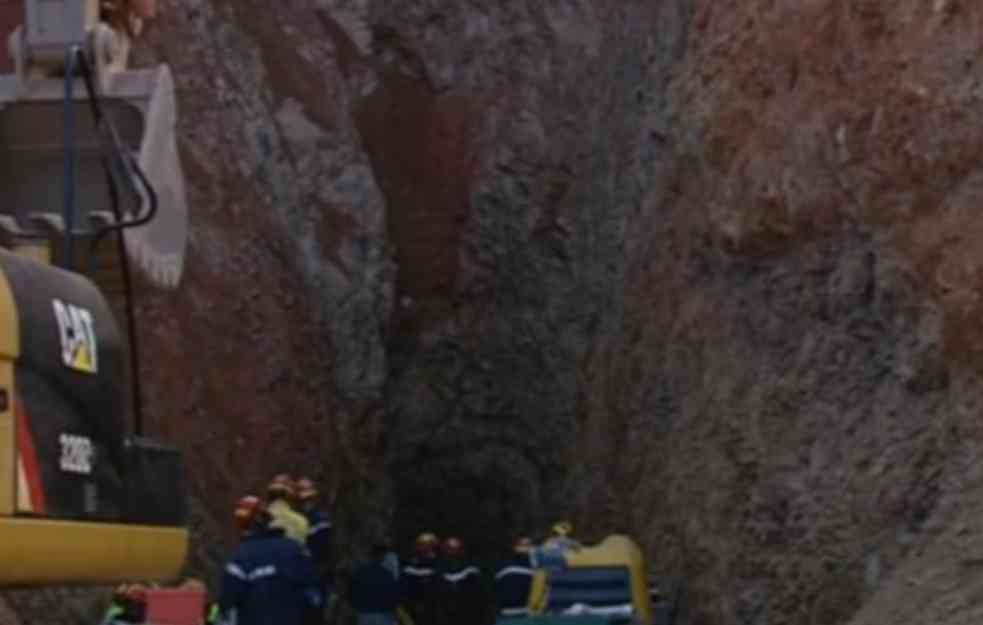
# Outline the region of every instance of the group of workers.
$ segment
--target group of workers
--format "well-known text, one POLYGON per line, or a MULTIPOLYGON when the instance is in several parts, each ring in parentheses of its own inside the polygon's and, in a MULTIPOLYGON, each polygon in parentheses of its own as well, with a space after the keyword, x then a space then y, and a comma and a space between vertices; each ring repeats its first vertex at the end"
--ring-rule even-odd
MULTIPOLYGON (((294 481, 290 475, 282 474, 273 478, 268 486, 265 499, 248 494, 237 501, 233 516, 239 542, 224 568, 218 600, 207 605, 204 620, 207 625, 321 625, 324 621, 324 611, 332 595, 331 537, 332 525, 329 517, 318 509, 319 490, 312 480, 304 478, 294 481)), ((110 606, 103 621, 104 625, 120 625, 143 624, 146 619, 148 588, 140 585, 124 585, 116 589, 110 606)))
MULTIPOLYGON (((538 557, 579 546, 570 536, 573 527, 567 521, 554 524, 551 536, 538 548, 528 536, 516 539, 509 559, 487 580, 478 565, 470 559, 462 539, 452 536, 441 539, 431 532, 420 533, 415 542, 413 553, 404 563, 387 544, 375 544, 368 561, 350 571, 347 587, 347 603, 357 612, 359 625, 477 625, 498 616, 524 617, 538 557)), ((330 559, 330 521, 316 509, 317 490, 310 480, 300 479, 295 485, 288 476, 277 476, 270 484, 265 502, 256 497, 242 497, 234 515, 243 539, 225 566, 220 597, 210 616, 210 623, 301 625, 322 624, 325 606, 334 593, 330 559)))
POLYGON ((417 538, 413 555, 404 563, 400 563, 398 556, 385 545, 374 546, 372 561, 356 569, 350 579, 348 598, 350 604, 359 614, 359 625, 430 625, 460 623, 481 623, 486 604, 486 595, 479 568, 468 559, 462 539, 449 537, 441 541, 435 534, 427 532, 417 538))
POLYGON ((210 606, 207 622, 211 624, 262 625, 275 622, 284 625, 320 625, 324 619, 324 612, 332 595, 331 520, 318 507, 319 490, 312 480, 304 478, 295 481, 289 474, 275 476, 268 485, 265 500, 252 495, 243 496, 237 503, 233 518, 241 540, 224 567, 218 602, 210 606))
MULTIPOLYGON (((218 600, 206 607, 205 622, 209 625, 322 625, 327 606, 333 603, 334 589, 330 517, 318 508, 319 491, 313 480, 281 474, 271 479, 264 498, 248 495, 238 499, 233 516, 240 541, 224 565, 218 600)), ((452 536, 442 540, 430 531, 418 535, 412 554, 404 563, 388 545, 374 545, 369 562, 352 569, 347 586, 347 601, 359 616, 359 625, 436 625, 479 624, 496 617, 519 617, 527 614, 527 603, 538 558, 541 554, 577 545, 570 537, 573 528, 567 521, 554 524, 551 536, 538 548, 529 537, 516 538, 509 558, 489 580, 469 557, 462 539, 452 536)), ((147 588, 135 585, 118 588, 104 624, 113 625, 144 623, 147 588)))
POLYGON ((497 570, 491 579, 486 579, 477 565, 469 559, 462 541, 454 536, 440 540, 434 533, 424 532, 416 538, 413 555, 400 566, 397 556, 382 544, 374 549, 372 562, 356 570, 352 576, 349 591, 349 602, 360 614, 360 625, 436 625, 481 624, 495 617, 517 618, 528 615, 528 601, 535 571, 543 554, 554 554, 580 546, 571 537, 572 525, 565 521, 554 524, 551 536, 538 548, 530 537, 519 537, 514 542, 511 555, 497 570))

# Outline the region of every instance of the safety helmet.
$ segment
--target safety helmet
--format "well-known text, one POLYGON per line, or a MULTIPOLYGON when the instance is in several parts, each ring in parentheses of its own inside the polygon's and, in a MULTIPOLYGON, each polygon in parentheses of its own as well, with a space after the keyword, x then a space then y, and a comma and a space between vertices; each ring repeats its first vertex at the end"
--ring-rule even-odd
POLYGON ((567 521, 559 521, 552 526, 552 534, 556 537, 569 537, 573 532, 573 526, 571 522, 567 521))
POLYGON ((297 494, 298 499, 302 501, 314 499, 320 494, 313 480, 306 477, 302 477, 296 482, 297 494))
POLYGON ((293 497, 295 493, 295 484, 292 478, 289 474, 278 474, 272 479, 267 488, 268 495, 275 496, 293 497))
POLYGON ((234 511, 234 521, 237 528, 241 533, 248 530, 255 522, 263 508, 261 500, 257 497, 252 495, 247 495, 240 498, 237 502, 234 511))
POLYGON ((463 542, 458 537, 448 537, 443 544, 443 550, 445 555, 450 556, 458 556, 463 554, 464 548, 463 542))
POLYGON ((533 549, 533 543, 532 539, 526 536, 518 537, 513 544, 513 550, 517 553, 523 554, 528 553, 533 549))
POLYGON ((437 536, 431 532, 423 532, 416 537, 415 544, 415 550, 418 555, 423 556, 433 556, 440 545, 440 542, 437 536))
POLYGON ((124 599, 127 595, 130 587, 128 584, 120 584, 114 589, 113 594, 113 599, 118 600, 124 599))
POLYGON ((126 598, 132 602, 139 604, 145 604, 147 600, 148 592, 147 588, 144 586, 139 584, 135 584, 128 587, 126 594, 126 598))

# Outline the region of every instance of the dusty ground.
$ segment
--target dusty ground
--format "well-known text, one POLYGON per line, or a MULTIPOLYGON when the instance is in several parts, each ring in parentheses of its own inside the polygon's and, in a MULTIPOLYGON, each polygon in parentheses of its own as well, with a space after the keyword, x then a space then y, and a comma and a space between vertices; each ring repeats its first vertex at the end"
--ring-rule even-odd
MULTIPOLYGON (((148 294, 142 307, 153 429, 189 450, 199 536, 221 536, 231 500, 279 469, 311 471, 339 488, 342 566, 380 535, 403 541, 423 527, 462 534, 481 556, 493 554, 517 531, 539 530, 554 516, 570 513, 588 536, 620 528, 641 536, 660 568, 687 581, 691 624, 977 623, 981 596, 979 519, 983 332, 979 324, 983 180, 976 162, 981 145, 983 7, 967 1, 721 0, 320 0, 169 0, 140 57, 171 63, 179 85, 181 149, 194 209, 187 277, 175 294, 148 294)), ((203 567, 222 551, 204 539, 194 561, 203 567)))

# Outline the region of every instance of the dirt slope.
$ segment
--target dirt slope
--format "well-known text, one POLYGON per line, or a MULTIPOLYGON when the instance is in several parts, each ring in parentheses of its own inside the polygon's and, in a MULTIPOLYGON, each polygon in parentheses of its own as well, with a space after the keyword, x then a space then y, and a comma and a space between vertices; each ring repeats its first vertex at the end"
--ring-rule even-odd
POLYGON ((592 450, 592 470, 603 472, 585 505, 605 500, 658 550, 665 566, 690 580, 692 623, 845 623, 864 605, 857 623, 971 622, 978 605, 973 557, 953 554, 972 551, 979 483, 979 257, 973 235, 979 227, 978 108, 980 7, 968 2, 814 2, 694 2, 685 51, 667 86, 668 130, 655 183, 628 227, 624 330, 591 358, 583 447, 592 450))

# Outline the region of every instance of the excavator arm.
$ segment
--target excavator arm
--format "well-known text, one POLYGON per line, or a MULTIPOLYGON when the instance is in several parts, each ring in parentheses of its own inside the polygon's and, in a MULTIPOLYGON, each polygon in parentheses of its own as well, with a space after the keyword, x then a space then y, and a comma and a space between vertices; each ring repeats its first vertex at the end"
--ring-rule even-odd
MULTIPOLYGON (((112 124, 122 147, 132 156, 156 193, 159 209, 153 220, 126 231, 126 252, 143 277, 159 287, 176 288, 181 278, 187 233, 186 191, 175 138, 176 110, 173 79, 167 65, 137 70, 126 69, 129 47, 128 35, 101 21, 97 0, 26 0, 25 24, 10 33, 8 45, 16 72, 0 76, 0 190, 0 217, 10 217, 17 229, 3 231, 10 237, 22 240, 50 240, 55 263, 73 270, 84 266, 84 252, 72 244, 93 236, 100 225, 117 218, 108 212, 113 200, 104 173, 107 125, 112 124), (89 114, 89 101, 97 97, 106 117, 102 121, 89 114), (85 82, 82 68, 90 67, 92 84, 85 82)), ((122 198, 123 219, 134 219, 149 212, 151 199, 145 189, 138 188, 136 194, 122 198)))

